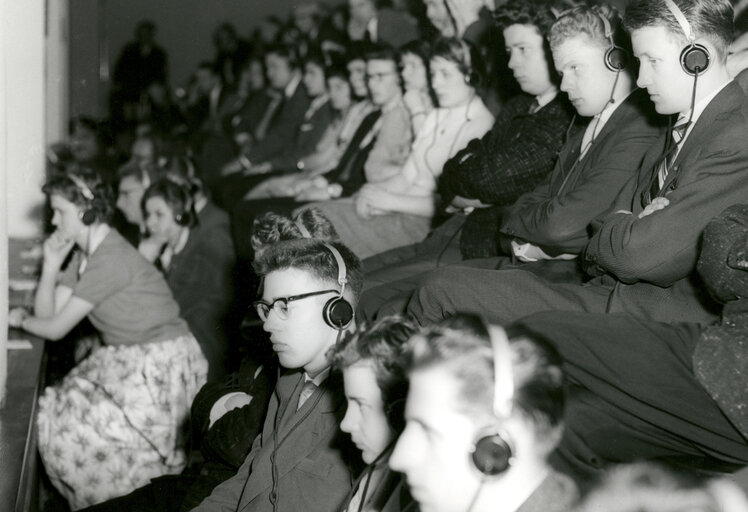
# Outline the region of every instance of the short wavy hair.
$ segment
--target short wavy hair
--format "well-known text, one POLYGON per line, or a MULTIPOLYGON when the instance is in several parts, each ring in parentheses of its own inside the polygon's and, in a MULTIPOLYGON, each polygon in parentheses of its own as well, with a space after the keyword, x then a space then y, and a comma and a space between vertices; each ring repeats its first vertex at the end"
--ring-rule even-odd
POLYGON ((580 6, 565 12, 558 18, 551 28, 548 37, 551 48, 556 48, 568 39, 579 36, 581 34, 586 35, 592 43, 604 49, 610 48, 610 42, 605 32, 605 28, 602 18, 604 17, 609 23, 612 33, 613 42, 631 54, 631 48, 630 39, 623 28, 622 21, 618 10, 611 6, 602 4, 590 7, 580 6))
POLYGON ((94 213, 96 221, 101 223, 110 224, 114 213, 113 198, 112 190, 97 173, 90 169, 73 163, 64 171, 51 176, 42 188, 42 192, 48 196, 57 195, 61 196, 81 209, 88 209, 94 213), (93 196, 92 200, 85 198, 84 192, 78 184, 70 178, 71 173, 83 182, 93 196))

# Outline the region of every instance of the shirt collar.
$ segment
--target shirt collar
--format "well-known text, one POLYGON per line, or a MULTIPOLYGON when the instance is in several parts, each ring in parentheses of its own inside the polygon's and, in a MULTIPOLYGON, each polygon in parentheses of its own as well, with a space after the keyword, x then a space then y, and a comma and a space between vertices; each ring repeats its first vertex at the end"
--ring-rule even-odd
POLYGON ((304 382, 306 383, 312 381, 318 388, 330 374, 331 369, 329 366, 322 371, 313 378, 304 371, 304 382))
POLYGON ((369 21, 366 26, 366 30, 369 34, 372 41, 376 42, 378 38, 378 32, 377 34, 378 26, 378 17, 374 15, 369 21))
POLYGON ((621 105, 630 97, 633 92, 638 89, 634 88, 627 93, 624 97, 619 100, 617 100, 613 103, 608 103, 600 113, 594 116, 590 124, 593 125, 597 123, 595 127, 595 136, 599 135, 607 122, 621 105))
POLYGON ((396 94, 394 98, 393 98, 381 107, 381 112, 388 112, 398 107, 402 102, 402 94, 396 94))
POLYGON ((539 95, 534 97, 538 104, 538 110, 542 108, 551 102, 556 97, 558 93, 558 89, 555 87, 551 87, 551 88, 539 95))
POLYGON ((287 98, 291 98, 295 92, 301 81, 301 76, 299 72, 295 72, 293 77, 287 85, 284 90, 284 96, 287 98))

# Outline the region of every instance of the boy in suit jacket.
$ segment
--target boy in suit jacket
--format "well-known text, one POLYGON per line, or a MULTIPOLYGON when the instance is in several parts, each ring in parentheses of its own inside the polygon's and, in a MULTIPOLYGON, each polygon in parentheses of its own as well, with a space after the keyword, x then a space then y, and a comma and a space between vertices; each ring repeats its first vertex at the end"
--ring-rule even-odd
POLYGON ((677 6, 670 0, 638 1, 628 6, 624 23, 631 34, 634 54, 641 62, 637 84, 648 91, 658 113, 669 116, 679 114, 673 130, 665 133, 647 152, 637 174, 626 183, 608 211, 591 223, 592 236, 580 260, 591 280, 584 284, 553 284, 524 270, 508 270, 496 273, 480 269, 451 269, 433 273, 409 303, 409 311, 423 322, 435 321, 458 310, 480 312, 493 321, 509 322, 535 312, 554 310, 595 312, 599 313, 628 312, 634 316, 666 322, 691 321, 706 323, 716 320, 717 307, 700 286, 695 271, 699 240, 708 220, 732 204, 743 201, 748 191, 748 120, 745 93, 738 84, 730 80, 726 67, 726 55, 732 36, 732 7, 722 0, 682 0, 677 6), (455 282, 467 283, 464 289, 455 290, 455 282))
POLYGON ((255 440, 249 454, 235 476, 219 485, 194 511, 237 511, 254 512, 299 510, 323 512, 339 508, 351 487, 352 477, 348 462, 357 460, 357 456, 347 453, 348 446, 338 428, 345 406, 340 379, 331 374, 327 353, 353 321, 353 307, 360 291, 362 279, 360 261, 342 244, 307 238, 280 242, 264 250, 255 262, 255 271, 263 278, 262 299, 254 303, 284 371, 280 376, 270 401, 262 432, 255 440))

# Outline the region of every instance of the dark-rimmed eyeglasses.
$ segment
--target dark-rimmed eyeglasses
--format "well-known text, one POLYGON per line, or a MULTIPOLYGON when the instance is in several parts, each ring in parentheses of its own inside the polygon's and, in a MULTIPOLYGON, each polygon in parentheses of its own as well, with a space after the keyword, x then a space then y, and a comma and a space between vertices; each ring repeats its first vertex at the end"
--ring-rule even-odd
POLYGON ((292 296, 275 298, 271 303, 261 300, 253 301, 252 305, 257 312, 262 321, 266 321, 271 310, 274 310, 279 317, 284 320, 288 317, 288 304, 292 302, 315 296, 331 293, 339 294, 340 292, 336 290, 329 289, 329 290, 310 292, 292 296))

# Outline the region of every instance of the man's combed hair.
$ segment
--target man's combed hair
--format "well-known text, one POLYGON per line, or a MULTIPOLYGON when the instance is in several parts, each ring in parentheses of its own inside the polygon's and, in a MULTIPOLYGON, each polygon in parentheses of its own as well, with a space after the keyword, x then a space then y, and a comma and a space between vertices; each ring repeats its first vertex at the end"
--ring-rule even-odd
POLYGON ((292 217, 271 212, 267 212, 254 219, 252 228, 251 243, 256 257, 268 247, 280 241, 298 239, 307 236, 321 240, 330 241, 339 239, 338 233, 327 217, 318 208, 309 208, 301 211, 292 217), (308 234, 302 233, 302 226, 308 234))
MULTIPOLYGON (((726 59, 729 47, 734 37, 733 7, 728 0, 673 0, 689 22, 696 38, 703 38, 709 40, 715 47, 718 54, 716 57, 723 61, 726 59)), ((631 0, 626 9, 623 21, 625 27, 629 32, 646 27, 663 26, 685 46, 689 40, 664 0, 631 0)))
POLYGON ((392 61, 397 66, 399 59, 398 51, 388 44, 380 43, 372 43, 365 51, 364 58, 367 62, 373 60, 379 60, 392 61))
MULTIPOLYGON (((494 394, 494 355, 488 332, 482 320, 474 315, 457 315, 433 327, 428 328, 420 335, 415 335, 409 342, 406 357, 406 368, 409 373, 425 369, 443 367, 459 382, 457 404, 465 413, 479 421, 484 421, 493 414, 494 394)), ((537 441, 548 452, 552 451, 560 439, 565 404, 564 391, 564 379, 561 359, 554 347, 547 341, 534 333, 516 328, 506 330, 513 357, 512 370, 514 382, 513 411, 525 418, 534 428, 537 441)))
POLYGON ((556 19, 556 15, 574 6, 578 2, 559 0, 509 0, 494 11, 493 15, 495 22, 498 26, 502 30, 512 25, 534 25, 542 36, 546 36, 556 19))
POLYGON ((592 7, 577 7, 562 14, 551 28, 548 36, 551 48, 556 48, 568 39, 584 34, 595 44, 605 49, 610 48, 610 42, 605 33, 605 27, 601 17, 605 17, 609 22, 614 43, 631 53, 630 40, 623 29, 621 18, 617 10, 613 7, 602 4, 592 7))
POLYGON ((360 260, 353 252, 340 242, 334 241, 325 241, 313 238, 302 238, 282 241, 269 246, 260 254, 255 257, 253 268, 259 277, 263 277, 272 272, 280 270, 293 269, 303 270, 323 281, 328 282, 334 287, 338 289, 338 267, 336 259, 332 253, 325 245, 326 243, 336 248, 340 254, 346 266, 346 275, 347 279, 346 296, 355 307, 361 292, 363 284, 363 272, 360 260))

